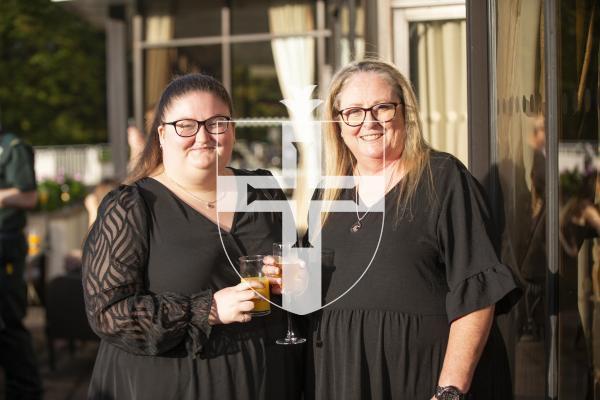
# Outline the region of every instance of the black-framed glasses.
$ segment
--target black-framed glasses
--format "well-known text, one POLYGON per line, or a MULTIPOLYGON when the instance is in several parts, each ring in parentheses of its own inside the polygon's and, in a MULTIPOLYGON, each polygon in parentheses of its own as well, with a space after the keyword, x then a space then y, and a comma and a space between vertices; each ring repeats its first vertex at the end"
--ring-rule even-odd
POLYGON ((231 117, 219 115, 217 115, 202 121, 191 119, 184 119, 171 122, 161 122, 165 125, 171 125, 175 128, 175 132, 182 137, 190 137, 196 135, 203 124, 207 132, 211 134, 222 134, 226 132, 231 121, 231 117))
POLYGON ((370 111, 374 119, 381 123, 385 123, 390 121, 395 117, 396 109, 402 103, 380 103, 368 108, 356 107, 350 107, 339 111, 338 113, 342 118, 343 122, 349 126, 354 127, 361 126, 364 122, 368 111, 370 111))

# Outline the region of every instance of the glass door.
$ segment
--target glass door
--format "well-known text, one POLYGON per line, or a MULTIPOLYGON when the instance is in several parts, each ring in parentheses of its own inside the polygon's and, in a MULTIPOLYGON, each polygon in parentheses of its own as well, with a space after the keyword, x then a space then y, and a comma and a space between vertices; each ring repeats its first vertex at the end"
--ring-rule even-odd
POLYGON ((409 77, 415 88, 423 121, 424 135, 428 142, 437 150, 449 152, 459 158, 464 164, 468 166, 467 88, 466 27, 466 14, 464 1, 439 1, 435 6, 415 7, 413 3, 395 2, 393 11, 394 39, 394 62, 405 75, 409 77))

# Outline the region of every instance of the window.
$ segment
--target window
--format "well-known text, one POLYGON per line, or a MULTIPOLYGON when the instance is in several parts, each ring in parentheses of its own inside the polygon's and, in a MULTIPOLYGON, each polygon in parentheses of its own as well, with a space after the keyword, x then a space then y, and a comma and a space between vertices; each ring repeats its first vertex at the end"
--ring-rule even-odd
MULTIPOLYGON (((222 81, 232 95, 239 139, 246 135, 253 140, 274 140, 273 126, 279 125, 282 118, 288 118, 287 108, 280 102, 291 89, 291 82, 296 85, 326 84, 331 70, 325 63, 325 41, 331 34, 325 27, 325 1, 301 1, 233 0, 229 2, 200 2, 189 0, 180 0, 175 2, 150 2, 138 20, 143 23, 134 23, 134 45, 134 101, 136 120, 141 126, 143 110, 156 102, 165 85, 177 74, 197 71, 209 74, 222 81), (266 120, 257 124, 256 119, 266 120)), ((357 27, 365 24, 361 21, 356 22, 357 27)))
POLYGON ((393 10, 393 29, 395 41, 393 59, 398 67, 414 84, 423 122, 424 137, 435 149, 451 153, 458 157, 464 164, 468 165, 468 147, 466 37, 465 4, 460 1, 442 1, 436 6, 425 7, 403 6, 401 0, 393 10))

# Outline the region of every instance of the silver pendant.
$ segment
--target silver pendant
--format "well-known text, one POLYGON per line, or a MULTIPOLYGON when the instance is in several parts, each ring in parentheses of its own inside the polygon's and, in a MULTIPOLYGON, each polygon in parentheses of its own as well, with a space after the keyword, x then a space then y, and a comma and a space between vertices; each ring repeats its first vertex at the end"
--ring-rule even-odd
POLYGON ((362 226, 359 220, 352 225, 352 226, 350 230, 352 233, 356 233, 362 226))

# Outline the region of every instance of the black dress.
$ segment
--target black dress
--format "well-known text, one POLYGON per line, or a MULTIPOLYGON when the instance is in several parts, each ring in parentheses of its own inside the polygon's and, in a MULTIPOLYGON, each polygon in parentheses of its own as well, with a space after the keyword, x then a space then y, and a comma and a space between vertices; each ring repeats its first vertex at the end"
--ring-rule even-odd
MULTIPOLYGON (((385 196, 385 219, 382 213, 368 213, 362 221, 362 227, 356 232, 351 232, 351 226, 358 220, 355 213, 332 213, 322 231, 322 246, 334 250, 334 268, 323 271, 325 302, 339 299, 312 316, 309 358, 308 393, 308 398, 353 400, 383 399, 429 400, 432 396, 441 371, 448 339, 450 322, 473 311, 497 303, 497 312, 506 311, 518 297, 519 292, 511 271, 499 262, 493 243, 489 213, 477 183, 462 164, 450 154, 432 152, 429 165, 432 174, 424 173, 409 209, 399 221, 396 217, 399 212, 397 205, 398 185, 385 196), (340 297, 363 273, 371 261, 369 269, 348 293, 340 297)), ((504 345, 495 323, 477 371, 471 389, 475 399, 512 399, 511 381, 504 345)), ((342 192, 342 199, 354 200, 354 188, 342 192)))
MULTIPOLYGON (((220 239, 217 225, 189 206, 156 180, 147 177, 130 186, 122 186, 109 194, 100 206, 98 217, 84 246, 84 290, 89 321, 94 330, 102 339, 89 389, 89 399, 285 399, 299 397, 298 378, 302 379, 299 350, 276 345, 274 340, 285 335, 285 315, 273 306, 270 316, 254 318, 250 323, 209 326, 208 319, 212 294, 222 288, 238 284, 240 279, 229 264, 220 239)), ((224 243, 232 260, 236 260, 240 255, 271 254, 272 244, 280 239, 280 223, 278 214, 238 212, 230 232, 222 231, 224 243)), ((247 201, 278 196, 278 191, 251 190, 247 201)))

